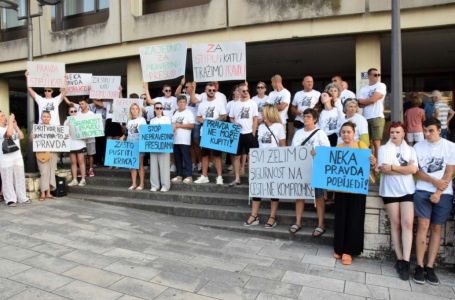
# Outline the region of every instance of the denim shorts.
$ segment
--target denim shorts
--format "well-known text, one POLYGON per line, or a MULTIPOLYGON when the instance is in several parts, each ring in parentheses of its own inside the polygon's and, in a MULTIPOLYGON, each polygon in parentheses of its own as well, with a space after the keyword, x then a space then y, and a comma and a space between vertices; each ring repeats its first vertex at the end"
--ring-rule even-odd
POLYGON ((324 196, 324 189, 316 188, 315 189, 315 199, 323 198, 324 196))
POLYGON ((416 190, 414 196, 415 215, 420 218, 430 219, 431 224, 444 224, 447 220, 451 212, 452 208, 453 195, 447 194, 442 194, 438 203, 434 205, 430 200, 430 196, 434 193, 430 192, 421 190, 416 190))

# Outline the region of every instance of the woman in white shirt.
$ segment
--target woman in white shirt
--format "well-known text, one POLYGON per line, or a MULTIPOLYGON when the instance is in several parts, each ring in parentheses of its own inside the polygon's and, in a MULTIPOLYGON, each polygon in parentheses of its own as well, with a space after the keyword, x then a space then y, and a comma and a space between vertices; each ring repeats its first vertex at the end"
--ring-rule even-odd
POLYGON ((318 103, 316 107, 320 113, 318 122, 317 127, 324 131, 328 138, 332 147, 337 145, 337 123, 339 115, 338 110, 334 106, 334 99, 330 92, 324 91, 326 92, 322 92, 318 103))
MULTIPOLYGON (((85 186, 86 182, 85 178, 86 176, 86 172, 85 155, 87 151, 86 147, 86 143, 84 139, 74 139, 74 130, 71 125, 71 124, 67 118, 64 123, 65 126, 69 126, 70 138, 70 157, 71 165, 72 181, 67 186, 74 186, 78 185, 81 186, 85 186), (81 180, 79 183, 77 180, 77 175, 78 163, 79 167, 81 176, 81 180)), ((76 116, 78 112, 76 106, 71 106, 68 108, 69 116, 76 116)))
MULTIPOLYGON (((266 103, 263 108, 263 122, 258 129, 258 138, 259 148, 280 147, 286 147, 286 134, 284 126, 283 126, 279 112, 275 106, 266 103)), ((244 222, 244 226, 248 226, 259 225, 259 217, 258 213, 260 208, 261 198, 253 198, 251 216, 244 222)), ((264 227, 269 229, 275 227, 277 224, 277 217, 276 217, 278 206, 278 199, 271 199, 271 213, 264 227)))
MULTIPOLYGON (((132 142, 139 143, 139 127, 147 122, 145 120, 141 115, 141 110, 138 104, 134 103, 130 107, 130 117, 127 123, 126 128, 126 135, 127 141, 132 142)), ((144 154, 139 153, 139 173, 140 183, 141 184, 137 185, 137 173, 138 173, 136 169, 130 169, 132 183, 128 190, 142 190, 144 187, 144 179, 145 175, 144 166, 144 154)), ((124 140, 125 138, 125 134, 121 139, 124 140)))
POLYGON ((390 138, 388 142, 379 148, 378 155, 378 165, 377 170, 382 173, 380 181, 379 194, 383 199, 388 216, 390 220, 392 244, 394 248, 397 258, 395 267, 399 275, 402 280, 409 280, 409 275, 410 263, 409 263, 412 246, 413 232, 414 210, 413 195, 415 191, 415 185, 413 176, 418 170, 417 158, 415 150, 406 143, 404 125, 399 122, 393 122, 389 130, 390 138))

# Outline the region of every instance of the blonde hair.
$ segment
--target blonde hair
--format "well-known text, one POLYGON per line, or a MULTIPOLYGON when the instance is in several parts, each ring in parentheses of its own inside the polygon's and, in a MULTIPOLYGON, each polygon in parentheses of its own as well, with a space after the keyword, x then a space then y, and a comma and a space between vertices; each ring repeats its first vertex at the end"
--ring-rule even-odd
POLYGON ((268 121, 273 124, 274 123, 281 123, 281 118, 278 109, 274 106, 269 104, 265 104, 263 108, 263 109, 262 113, 265 121, 265 119, 268 121))
POLYGON ((140 106, 136 103, 132 103, 129 110, 129 119, 134 119, 132 118, 132 114, 131 112, 133 107, 137 107, 138 111, 138 113, 139 113, 137 117, 140 117, 141 115, 141 110, 140 106))

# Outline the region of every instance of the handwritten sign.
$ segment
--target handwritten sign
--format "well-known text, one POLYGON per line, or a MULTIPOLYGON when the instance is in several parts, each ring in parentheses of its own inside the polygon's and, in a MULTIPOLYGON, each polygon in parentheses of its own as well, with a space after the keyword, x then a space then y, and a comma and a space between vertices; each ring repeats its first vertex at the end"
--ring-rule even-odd
POLYGON ((143 101, 142 99, 128 98, 118 98, 113 100, 113 114, 112 121, 115 122, 122 123, 126 123, 128 120, 131 105, 134 103, 138 104, 141 110, 142 110, 143 106, 143 101))
POLYGON ((186 42, 175 42, 177 43, 147 46, 139 48, 140 55, 143 78, 144 82, 152 82, 173 79, 185 74, 187 47, 186 42))
POLYGON ((67 94, 68 96, 72 96, 89 95, 90 91, 90 87, 92 79, 92 74, 90 73, 68 73, 66 74, 67 84, 67 94))
POLYGON ((104 136, 104 129, 102 117, 100 114, 79 114, 81 115, 72 116, 68 117, 69 122, 71 129, 72 136, 76 139, 84 139, 102 136, 104 136))
POLYGON ((313 179, 312 183, 314 187, 347 192, 364 194, 368 194, 370 163, 369 158, 371 155, 371 150, 367 149, 337 148, 327 147, 315 147, 316 154, 314 157, 313 179))
POLYGON ((214 120, 206 119, 203 124, 201 138, 201 147, 217 150, 234 154, 238 153, 237 152, 238 144, 240 136, 240 126, 231 123, 214 120))
POLYGON ((119 89, 121 82, 121 76, 92 76, 92 82, 91 80, 89 99, 114 99, 120 97, 119 89))
POLYGON ((108 166, 125 168, 134 169, 139 169, 139 152, 138 143, 108 139, 106 143, 105 161, 105 165, 108 166))
POLYGON ((311 149, 303 146, 295 146, 293 147, 261 148, 250 149, 249 174, 249 197, 288 199, 314 199, 314 190, 311 184, 311 174, 312 162, 311 149))
POLYGON ((69 129, 67 126, 51 125, 33 124, 33 152, 70 152, 70 142, 69 129))
POLYGON ((27 69, 28 73, 27 80, 29 87, 64 87, 65 83, 65 64, 63 63, 50 62, 32 61, 27 61, 27 69))
POLYGON ((211 43, 207 44, 193 44, 192 49, 193 77, 196 82, 220 81, 233 80, 246 80, 246 47, 244 41, 236 41, 234 42, 211 43))
POLYGON ((165 153, 172 153, 173 151, 174 138, 173 133, 173 128, 171 124, 158 124, 156 125, 141 125, 139 129, 139 135, 140 133, 139 142, 139 151, 142 152, 165 153))

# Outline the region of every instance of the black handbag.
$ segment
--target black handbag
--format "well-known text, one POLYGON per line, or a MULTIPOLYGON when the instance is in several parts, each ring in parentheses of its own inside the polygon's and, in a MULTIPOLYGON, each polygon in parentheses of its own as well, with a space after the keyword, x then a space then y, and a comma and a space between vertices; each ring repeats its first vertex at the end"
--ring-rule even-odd
POLYGON ((5 138, 2 144, 2 150, 3 154, 6 154, 15 152, 19 150, 19 148, 13 140, 12 138, 5 138))

